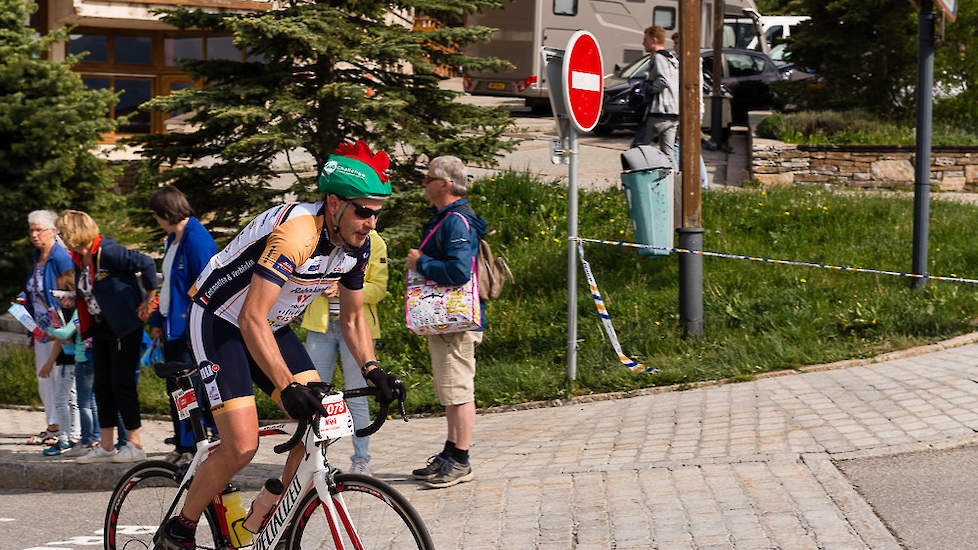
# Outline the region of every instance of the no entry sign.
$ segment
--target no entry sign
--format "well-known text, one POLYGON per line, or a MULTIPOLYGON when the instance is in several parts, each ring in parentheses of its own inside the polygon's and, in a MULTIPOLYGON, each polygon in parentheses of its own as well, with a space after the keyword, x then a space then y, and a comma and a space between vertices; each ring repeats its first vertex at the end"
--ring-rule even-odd
POLYGON ((562 79, 564 98, 570 120, 579 131, 588 132, 594 128, 600 116, 603 92, 603 81, 601 52, 595 37, 588 31, 577 31, 570 39, 565 51, 562 79))

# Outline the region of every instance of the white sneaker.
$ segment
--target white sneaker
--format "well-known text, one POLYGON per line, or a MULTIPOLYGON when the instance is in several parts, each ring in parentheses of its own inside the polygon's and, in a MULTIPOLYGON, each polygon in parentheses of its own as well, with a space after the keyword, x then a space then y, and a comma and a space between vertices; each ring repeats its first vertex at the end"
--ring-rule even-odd
POLYGON ((86 454, 76 459, 76 462, 83 463, 112 462, 117 453, 115 449, 110 451, 105 449, 100 445, 90 448, 86 454))
POLYGON ((137 447, 130 441, 123 447, 119 448, 111 460, 113 462, 137 462, 146 460, 146 455, 145 450, 137 447))
POLYGON ((370 475, 370 471, 369 464, 363 461, 353 461, 351 466, 350 473, 365 475, 370 475))
POLYGON ((87 446, 80 443, 76 443, 76 444, 66 451, 62 453, 61 457, 74 458, 81 457, 86 455, 91 448, 87 446))

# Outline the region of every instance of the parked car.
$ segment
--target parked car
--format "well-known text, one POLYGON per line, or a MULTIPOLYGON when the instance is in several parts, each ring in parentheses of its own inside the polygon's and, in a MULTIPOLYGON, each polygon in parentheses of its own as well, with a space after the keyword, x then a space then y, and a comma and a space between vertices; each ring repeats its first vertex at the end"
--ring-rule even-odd
MULTIPOLYGON (((725 48, 722 55, 724 59, 722 84, 730 91, 733 97, 731 107, 734 124, 747 124, 747 111, 771 108, 775 103, 769 87, 771 83, 786 80, 789 76, 781 72, 773 60, 767 55, 758 51, 743 49, 725 48)), ((713 57, 713 49, 705 49, 701 53, 704 75, 712 73, 713 57)))
POLYGON ((791 59, 790 53, 787 43, 782 43, 772 47, 770 57, 775 63, 781 75, 781 81, 793 81, 808 80, 817 76, 815 70, 797 66, 791 59))
MULTIPOLYGON (((623 68, 616 67, 614 75, 605 77, 602 110, 598 123, 593 132, 605 135, 615 130, 636 130, 642 118, 641 105, 633 99, 637 85, 645 79, 650 61, 650 55, 646 54, 623 68)), ((703 128, 711 128, 711 119, 710 98, 712 94, 712 75, 704 73, 703 100, 706 106, 702 123, 703 128)), ((724 88, 725 102, 724 100, 723 127, 727 127, 731 121, 729 91, 724 88)))

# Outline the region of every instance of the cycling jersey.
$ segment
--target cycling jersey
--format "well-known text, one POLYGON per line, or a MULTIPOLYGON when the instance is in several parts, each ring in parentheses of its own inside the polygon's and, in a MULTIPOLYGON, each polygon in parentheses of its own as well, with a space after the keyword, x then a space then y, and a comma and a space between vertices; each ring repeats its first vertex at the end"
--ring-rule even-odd
POLYGON ((301 313, 310 302, 336 280, 349 290, 362 290, 365 267, 370 254, 369 239, 351 255, 331 242, 324 226, 324 202, 311 203, 290 203, 274 207, 257 216, 222 250, 212 257, 188 293, 194 301, 206 310, 238 326, 237 318, 245 301, 253 273, 281 287, 281 291, 267 318, 273 330, 284 327, 301 313))

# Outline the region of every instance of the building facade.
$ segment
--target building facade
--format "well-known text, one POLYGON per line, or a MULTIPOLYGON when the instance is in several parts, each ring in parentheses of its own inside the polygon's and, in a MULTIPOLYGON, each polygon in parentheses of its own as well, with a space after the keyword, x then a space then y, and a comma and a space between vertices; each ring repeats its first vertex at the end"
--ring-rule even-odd
POLYGON ((120 93, 120 98, 109 114, 114 118, 130 114, 131 118, 112 135, 102 136, 109 143, 129 135, 162 132, 181 125, 179 113, 151 113, 138 110, 139 106, 152 98, 197 85, 180 67, 177 59, 248 59, 248 54, 233 46, 231 36, 195 31, 180 31, 163 23, 153 10, 182 6, 191 9, 198 8, 211 12, 244 13, 270 10, 276 7, 276 0, 36 0, 39 8, 31 19, 31 25, 42 33, 65 26, 73 26, 69 41, 53 47, 49 57, 54 60, 63 60, 69 55, 85 53, 83 60, 73 67, 89 88, 100 89, 107 88, 120 93))

